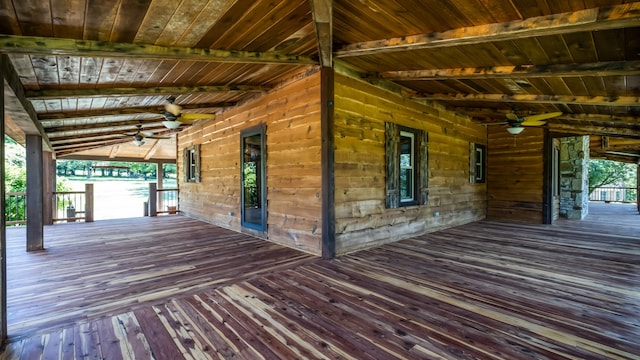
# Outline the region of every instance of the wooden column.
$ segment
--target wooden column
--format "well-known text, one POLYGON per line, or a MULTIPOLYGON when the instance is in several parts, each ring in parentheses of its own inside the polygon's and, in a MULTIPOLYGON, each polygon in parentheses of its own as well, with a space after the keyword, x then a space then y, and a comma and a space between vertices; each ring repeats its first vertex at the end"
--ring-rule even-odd
POLYGON ((94 222, 94 188, 92 183, 86 183, 85 186, 85 222, 94 222))
MULTIPOLYGON (((5 187, 5 169, 4 160, 0 165, 0 344, 4 345, 7 338, 7 298, 6 294, 7 290, 7 272, 6 259, 7 255, 6 248, 7 247, 6 240, 5 187)), ((4 108, 4 96, 0 96, 0 111, 2 115, 2 120, 0 123, 0 157, 5 160, 5 145, 4 140, 5 134, 4 117, 5 119, 4 108)), ((0 68, 4 69, 4 62, 9 60, 5 55, 0 58, 0 68)), ((0 82, 4 84, 4 72, 0 72, 0 82)))
POLYGON ((149 216, 157 216, 157 184, 155 183, 149 183, 149 197, 148 201, 149 211, 149 216))
MULTIPOLYGON (((157 189, 163 189, 163 164, 161 163, 156 163, 156 172, 157 176, 156 177, 157 185, 157 189)), ((161 196, 157 199, 158 203, 158 208, 162 210, 164 209, 163 198, 163 196, 161 196)))
POLYGON ((544 129, 543 160, 543 183, 542 224, 553 224, 553 210, 552 206, 553 200, 553 177, 554 173, 553 168, 553 140, 550 135, 548 129, 544 129))
POLYGON ((335 230, 335 177, 334 164, 335 164, 334 153, 334 68, 322 67, 321 72, 321 128, 322 136, 321 162, 322 172, 322 257, 325 259, 333 259, 336 255, 335 230))
POLYGON ((27 251, 44 250, 43 239, 43 166, 43 156, 42 137, 39 135, 26 135, 26 151, 27 179, 26 183, 27 201, 27 227, 26 231, 27 235, 27 251))
POLYGON ((55 190, 55 175, 56 177, 55 168, 55 161, 52 156, 52 152, 44 152, 43 155, 43 205, 42 209, 43 213, 43 225, 53 225, 53 205, 52 194, 55 190))

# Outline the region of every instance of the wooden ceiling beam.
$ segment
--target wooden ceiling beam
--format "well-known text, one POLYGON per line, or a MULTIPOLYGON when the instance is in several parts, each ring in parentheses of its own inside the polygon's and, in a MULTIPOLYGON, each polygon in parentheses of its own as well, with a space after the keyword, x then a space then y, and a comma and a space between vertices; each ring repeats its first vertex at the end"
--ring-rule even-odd
MULTIPOLYGON (((75 135, 63 136, 50 136, 50 140, 53 146, 65 143, 70 143, 86 141, 98 140, 102 140, 116 138, 124 138, 123 134, 124 135, 133 136, 137 130, 126 129, 122 130, 111 130, 107 132, 95 132, 79 134, 75 135)), ((160 125, 159 127, 148 128, 143 130, 144 131, 154 132, 154 136, 164 136, 160 135, 160 131, 156 132, 154 130, 168 130, 160 125)))
POLYGON ((102 161, 114 161, 123 162, 146 163, 151 162, 161 164, 175 164, 177 159, 158 159, 156 158, 147 160, 140 158, 129 157, 123 156, 117 156, 113 157, 90 155, 74 155, 74 153, 65 153, 59 157, 59 159, 66 160, 79 160, 102 161))
POLYGON ((628 96, 607 97, 603 96, 580 96, 558 95, 544 95, 522 94, 507 95, 503 94, 418 94, 411 97, 416 99, 438 101, 462 101, 485 102, 518 103, 560 104, 592 105, 597 106, 640 106, 640 97, 628 96))
POLYGON ((137 131, 136 126, 140 125, 158 123, 162 122, 165 119, 161 118, 156 119, 134 120, 119 121, 103 122, 96 122, 81 124, 68 125, 47 127, 46 130, 50 137, 54 139, 56 132, 63 132, 72 131, 87 130, 110 129, 116 127, 120 127, 127 126, 134 130, 132 131, 137 131))
POLYGON ((7 35, 2 34, 0 38, 0 53, 9 54, 65 56, 96 57, 117 58, 141 58, 159 60, 190 61, 204 62, 262 64, 318 65, 318 61, 306 56, 281 54, 276 52, 256 52, 233 50, 220 50, 204 48, 190 48, 130 43, 116 43, 104 41, 83 40, 43 37, 7 35))
POLYGON ((575 32, 603 30, 638 26, 640 19, 640 2, 625 4, 536 17, 520 20, 461 28, 448 31, 414 35, 350 44, 336 51, 333 57, 340 58, 367 55, 372 55, 397 51, 406 51, 478 44, 499 41, 506 41, 518 38, 557 35, 575 32))
MULTIPOLYGON (((3 110, 12 121, 8 121, 26 135, 38 135, 42 137, 44 150, 53 152, 54 151, 41 124, 37 120, 37 114, 31 102, 26 98, 24 88, 19 77, 8 56, 4 54, 0 56, 0 70, 2 74, 0 79, 4 78, 4 106, 3 110)), ((13 126, 9 127, 14 130, 13 126)))
POLYGON ((611 61, 609 62, 601 62, 574 64, 538 65, 498 66, 491 67, 469 68, 440 69, 424 70, 390 71, 368 75, 367 79, 382 79, 394 81, 408 81, 477 79, 524 78, 561 77, 606 76, 640 75, 640 61, 611 61))
MULTIPOLYGON (((41 121, 54 120, 62 120, 81 119, 97 117, 146 114, 159 114, 165 110, 164 106, 155 106, 151 107, 141 107, 123 108, 100 110, 96 110, 73 112, 44 113, 38 114, 38 119, 41 121)), ((195 110, 202 109, 223 108, 235 106, 237 102, 221 102, 219 103, 189 104, 180 105, 183 110, 195 110)))
POLYGON ((29 90, 25 92, 27 98, 31 100, 40 100, 64 98, 80 98, 103 97, 118 96, 116 97, 131 96, 135 96, 174 95, 206 93, 233 92, 263 92, 272 88, 260 85, 227 85, 223 86, 164 87, 142 88, 111 88, 89 89, 55 89, 29 90))
POLYGON ((310 0, 312 12, 315 28, 319 54, 320 54, 320 64, 324 67, 333 67, 333 50, 332 46, 333 42, 333 35, 332 30, 333 26, 332 21, 332 0, 310 0))
POLYGON ((628 137, 640 139, 640 127, 636 128, 627 128, 603 126, 583 125, 571 125, 555 123, 549 123, 546 125, 550 132, 561 133, 569 133, 577 135, 590 135, 607 136, 628 137))

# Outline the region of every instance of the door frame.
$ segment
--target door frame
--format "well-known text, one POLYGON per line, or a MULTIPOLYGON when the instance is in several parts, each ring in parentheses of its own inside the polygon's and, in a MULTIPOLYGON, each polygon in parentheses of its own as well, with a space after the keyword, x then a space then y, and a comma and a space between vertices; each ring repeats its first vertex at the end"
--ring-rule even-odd
POLYGON ((241 225, 242 227, 262 232, 266 231, 267 206, 266 181, 266 163, 267 159, 266 152, 266 127, 264 123, 256 126, 250 127, 245 129, 240 132, 240 193, 241 225), (244 158, 245 138, 260 135, 260 151, 261 159, 259 173, 259 179, 260 183, 258 187, 261 195, 259 201, 261 211, 260 212, 261 223, 257 224, 245 221, 245 198, 244 183, 245 179, 244 172, 244 158))

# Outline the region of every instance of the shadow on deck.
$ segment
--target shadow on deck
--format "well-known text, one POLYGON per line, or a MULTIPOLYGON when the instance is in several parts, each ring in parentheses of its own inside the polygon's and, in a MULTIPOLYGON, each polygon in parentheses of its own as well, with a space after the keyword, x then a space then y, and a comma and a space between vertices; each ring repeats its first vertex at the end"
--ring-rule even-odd
MULTIPOLYGON (((107 221, 85 224, 56 225, 45 229, 47 251, 26 255, 18 230, 9 230, 9 329, 12 340, 5 354, 9 358, 149 358, 164 359, 197 358, 336 358, 357 359, 436 358, 554 359, 562 357, 640 359, 640 216, 638 212, 607 217, 594 207, 587 221, 559 221, 553 225, 525 225, 481 221, 326 261, 254 238, 180 216, 107 221)), ((611 214, 613 204, 597 204, 611 214)))

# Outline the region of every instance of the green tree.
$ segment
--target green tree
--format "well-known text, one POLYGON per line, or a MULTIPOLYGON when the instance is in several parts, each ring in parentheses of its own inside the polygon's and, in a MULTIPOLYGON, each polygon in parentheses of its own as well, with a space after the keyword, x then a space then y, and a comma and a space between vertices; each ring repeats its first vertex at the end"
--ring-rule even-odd
POLYGON ((635 187, 634 178, 635 165, 607 160, 594 159, 589 161, 589 194, 596 188, 608 185, 631 187, 635 187))

